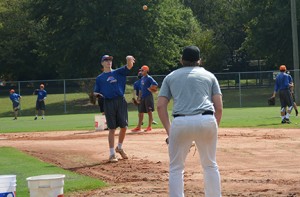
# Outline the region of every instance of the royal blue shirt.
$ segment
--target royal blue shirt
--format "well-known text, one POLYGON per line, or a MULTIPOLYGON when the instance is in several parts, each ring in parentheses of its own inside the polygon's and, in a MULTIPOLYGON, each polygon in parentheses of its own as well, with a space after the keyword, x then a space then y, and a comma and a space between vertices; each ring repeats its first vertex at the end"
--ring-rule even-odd
POLYGON ((139 96, 139 93, 141 89, 141 79, 137 80, 136 82, 134 82, 133 88, 134 86, 134 90, 136 91, 136 96, 139 96))
POLYGON ((276 92, 279 90, 289 89, 289 84, 290 82, 289 75, 283 72, 281 72, 277 75, 274 89, 275 93, 276 92))
POLYGON ((157 86, 158 84, 151 76, 147 75, 145 77, 144 75, 141 79, 141 88, 142 94, 141 98, 144 98, 151 94, 152 94, 148 89, 149 87, 153 85, 157 86))
POLYGON ((16 93, 12 93, 14 94, 10 94, 10 100, 14 103, 19 103, 19 101, 20 95, 16 93))
POLYGON ((96 79, 95 88, 94 86, 94 91, 103 95, 105 99, 113 99, 124 96, 126 84, 126 77, 129 71, 129 69, 125 66, 121 66, 123 67, 110 71, 112 72, 104 72, 99 75, 96 79))
POLYGON ((42 100, 47 97, 47 93, 46 90, 42 90, 41 89, 37 90, 37 100, 42 100))

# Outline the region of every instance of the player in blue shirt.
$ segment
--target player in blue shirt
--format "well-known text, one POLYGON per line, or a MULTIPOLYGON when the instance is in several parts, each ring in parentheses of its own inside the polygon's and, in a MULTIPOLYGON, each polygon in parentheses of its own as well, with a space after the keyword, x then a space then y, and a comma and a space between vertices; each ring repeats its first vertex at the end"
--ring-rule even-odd
MULTIPOLYGON (((152 129, 153 118, 154 104, 153 94, 151 93, 155 93, 157 91, 158 83, 148 74, 149 72, 149 66, 145 65, 141 67, 141 72, 143 76, 141 79, 140 84, 139 98, 141 99, 140 101, 139 112, 141 114, 141 119, 143 119, 143 113, 147 113, 149 119, 147 128, 143 131, 151 131, 152 129)), ((141 129, 142 121, 139 121, 137 127, 132 130, 133 132, 142 130, 141 129)))
POLYGON ((47 97, 47 93, 45 89, 44 88, 44 84, 41 84, 40 87, 40 89, 36 89, 33 93, 35 95, 37 95, 36 106, 36 112, 34 120, 38 120, 37 119, 39 112, 40 111, 41 111, 42 117, 42 119, 45 119, 45 100, 47 97))
POLYGON ((293 108, 293 103, 290 91, 290 87, 294 85, 290 83, 290 79, 288 74, 286 74, 286 67, 285 65, 281 65, 279 69, 280 71, 276 78, 274 90, 272 97, 274 98, 276 96, 276 92, 280 91, 279 92, 279 96, 281 105, 281 116, 282 120, 281 122, 282 124, 287 123, 289 124, 290 122, 289 118, 292 110, 293 108), (288 107, 288 108, 287 112, 285 111, 287 105, 288 107))
POLYGON ((101 63, 103 67, 103 72, 96 79, 94 91, 94 95, 98 97, 101 96, 104 100, 104 111, 109 131, 108 139, 110 152, 109 162, 118 162, 118 158, 116 157, 115 152, 119 153, 123 159, 128 159, 128 157, 124 150, 122 149, 122 145, 125 137, 128 124, 128 114, 127 103, 124 97, 127 76, 130 70, 133 66, 135 62, 135 58, 132 56, 126 56, 127 65, 126 65, 114 70, 112 68, 112 63, 113 57, 108 55, 104 55, 101 59, 101 63), (120 127, 119 137, 118 141, 118 145, 114 150, 114 141, 115 131, 117 127, 120 127))
POLYGON ((22 98, 19 94, 15 93, 15 91, 16 90, 12 89, 10 91, 10 99, 12 102, 14 114, 14 119, 12 120, 17 120, 18 114, 19 109, 20 111, 20 99, 22 98))

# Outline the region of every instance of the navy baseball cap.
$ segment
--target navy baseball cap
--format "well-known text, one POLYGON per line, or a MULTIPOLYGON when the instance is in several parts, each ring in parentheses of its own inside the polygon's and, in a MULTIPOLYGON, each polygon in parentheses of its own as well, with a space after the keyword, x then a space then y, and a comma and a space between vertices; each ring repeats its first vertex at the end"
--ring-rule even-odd
POLYGON ((189 62, 194 62, 200 60, 200 49, 196 46, 189 46, 185 47, 183 51, 182 60, 191 61, 189 62))
POLYGON ((113 56, 105 55, 103 55, 101 59, 101 63, 102 62, 105 60, 113 60, 113 56))

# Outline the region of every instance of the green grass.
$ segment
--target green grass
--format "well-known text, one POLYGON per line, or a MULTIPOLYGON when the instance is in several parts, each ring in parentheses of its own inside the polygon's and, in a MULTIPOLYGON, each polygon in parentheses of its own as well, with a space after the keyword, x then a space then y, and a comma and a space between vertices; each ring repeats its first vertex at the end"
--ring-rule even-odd
POLYGON ((25 197, 29 196, 29 190, 27 184, 26 178, 34 176, 50 174, 62 174, 66 175, 65 179, 64 188, 64 194, 79 191, 86 191, 102 187, 107 186, 107 184, 97 179, 92 178, 87 176, 80 175, 67 170, 62 169, 50 164, 42 162, 35 158, 27 155, 13 148, 5 147, 0 147, 0 153, 1 157, 0 162, 0 171, 2 175, 7 174, 12 174, 17 175, 17 189, 16 196, 20 196, 25 197))
MULTIPOLYGON (((46 120, 37 119, 39 120, 34 120, 34 116, 30 116, 20 117, 15 121, 10 117, 0 118, 0 133, 22 132, 53 131, 76 130, 94 130, 94 118, 97 113, 93 113, 91 114, 81 114, 73 115, 75 114, 58 115, 46 116, 46 120)), ((240 108, 224 108, 223 115, 220 127, 254 127, 261 128, 259 127, 268 128, 299 128, 300 123, 300 119, 294 115, 294 111, 293 110, 291 118, 292 124, 287 125, 287 124, 282 125, 281 123, 279 107, 262 107, 240 108)), ((138 117, 137 115, 137 111, 129 111, 129 129, 136 127, 138 117)), ((158 123, 157 125, 153 125, 153 128, 162 128, 162 124, 160 122, 158 117, 157 112, 154 112, 154 118, 158 123)), ((147 124, 148 117, 145 113, 144 120, 144 124, 147 124)), ((171 111, 169 113, 171 116, 171 111)))

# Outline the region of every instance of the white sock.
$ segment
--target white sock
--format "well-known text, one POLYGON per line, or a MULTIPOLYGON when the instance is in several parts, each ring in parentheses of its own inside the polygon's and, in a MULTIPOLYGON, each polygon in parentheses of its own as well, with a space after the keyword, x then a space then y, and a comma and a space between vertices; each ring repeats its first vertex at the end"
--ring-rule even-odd
POLYGON ((118 149, 122 149, 122 143, 118 143, 118 149))
POLYGON ((289 119, 290 115, 289 113, 286 113, 286 118, 289 119))
POLYGON ((282 120, 286 117, 285 116, 281 116, 282 120))
POLYGON ((115 152, 114 148, 110 148, 110 155, 114 155, 115 153, 115 152))

